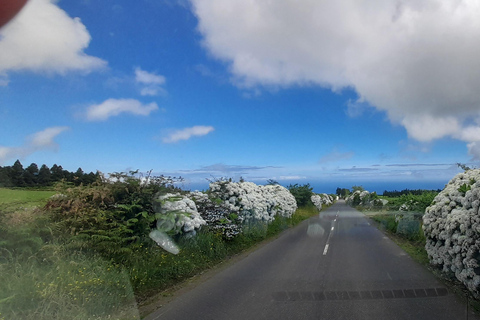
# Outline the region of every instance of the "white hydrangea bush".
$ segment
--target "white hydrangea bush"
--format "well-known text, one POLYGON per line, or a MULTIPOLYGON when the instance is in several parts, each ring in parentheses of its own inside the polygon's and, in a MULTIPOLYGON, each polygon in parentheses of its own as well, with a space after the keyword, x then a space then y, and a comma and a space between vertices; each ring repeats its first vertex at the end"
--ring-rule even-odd
POLYGON ((327 194, 323 193, 324 194, 314 194, 311 196, 311 200, 312 202, 319 211, 321 210, 323 205, 329 205, 333 204, 334 200, 335 199, 331 196, 327 194))
POLYGON ((157 229, 164 231, 168 231, 173 230, 177 233, 183 232, 184 233, 193 232, 198 229, 207 222, 202 218, 197 209, 195 202, 185 195, 168 193, 157 197, 154 202, 154 208, 156 212, 157 222, 157 229))
POLYGON ((357 190, 351 194, 345 199, 347 204, 353 206, 357 205, 364 202, 364 199, 370 195, 370 192, 365 190, 366 191, 361 191, 357 190))
POLYGON ((223 204, 231 213, 235 213, 243 220, 253 219, 271 222, 277 215, 285 217, 290 217, 296 211, 297 207, 296 201, 293 195, 285 187, 278 185, 269 185, 263 186, 257 185, 251 182, 241 182, 217 181, 210 184, 210 189, 211 197, 221 200, 223 204))
POLYGON ((198 211, 206 222, 207 225, 210 230, 216 233, 220 233, 226 239, 231 239, 233 238, 242 232, 242 219, 236 213, 232 213, 227 205, 220 199, 216 198, 211 195, 202 192, 195 191, 186 195, 194 201, 197 206, 198 211))
POLYGON ((426 239, 426 250, 431 263, 441 268, 446 273, 452 274, 468 288, 476 297, 480 299, 480 216, 479 212, 480 202, 480 169, 474 169, 456 175, 446 186, 444 190, 437 195, 431 205, 426 210, 423 220, 423 228, 426 239))
POLYGON ((388 200, 383 199, 379 199, 376 193, 377 192, 361 191, 357 190, 351 194, 345 199, 347 204, 353 206, 361 205, 365 207, 381 207, 385 206, 388 202, 388 200))
POLYGON ((195 191, 183 195, 178 193, 174 194, 171 193, 157 197, 154 202, 154 208, 157 214, 157 229, 166 232, 172 230, 176 233, 194 233, 203 225, 207 225, 210 230, 220 232, 225 238, 230 239, 242 232, 242 228, 245 223, 255 221, 262 221, 268 223, 274 220, 276 216, 289 217, 297 210, 297 204, 295 198, 285 187, 278 185, 259 186, 251 182, 234 182, 221 180, 210 184, 210 189, 207 193, 195 191))

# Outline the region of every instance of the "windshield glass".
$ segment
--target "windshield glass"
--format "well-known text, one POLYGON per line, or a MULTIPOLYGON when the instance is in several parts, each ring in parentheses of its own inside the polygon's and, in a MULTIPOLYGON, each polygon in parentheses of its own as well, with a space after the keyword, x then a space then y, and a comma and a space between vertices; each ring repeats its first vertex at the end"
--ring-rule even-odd
MULTIPOLYGON (((435 0, 409 1, 280 1, 170 0, 110 1, 0 0, 0 44, 0 310, 0 319, 139 318, 155 311, 147 307, 157 294, 299 223, 304 239, 289 252, 264 253, 279 264, 292 264, 284 259, 297 259, 294 268, 323 269, 316 277, 299 274, 301 285, 283 269, 274 269, 281 282, 258 293, 279 304, 290 302, 297 293, 303 302, 328 293, 351 292, 355 296, 379 294, 378 282, 396 282, 385 290, 401 290, 404 298, 416 290, 435 289, 435 297, 443 296, 445 285, 434 282, 419 286, 402 284, 412 273, 390 275, 390 265, 378 264, 381 279, 342 267, 378 234, 372 229, 401 234, 423 251, 420 259, 463 283, 474 299, 480 279, 474 214, 455 218, 459 225, 442 227, 441 212, 455 213, 459 207, 478 211, 475 171, 480 155, 480 43, 479 6, 473 1, 435 0), (330 265, 321 265, 336 241, 351 253, 330 265), (317 248, 316 264, 310 264, 295 252, 317 248), (466 172, 447 192, 439 194, 455 175, 466 172), (340 287, 328 287, 328 275, 341 282, 340 287), (472 239, 449 245, 456 229, 455 239, 472 239), (356 286, 361 278, 366 286, 356 286)), ((275 268, 265 262, 264 274, 275 268)), ((234 314, 252 317, 238 310, 234 314)))

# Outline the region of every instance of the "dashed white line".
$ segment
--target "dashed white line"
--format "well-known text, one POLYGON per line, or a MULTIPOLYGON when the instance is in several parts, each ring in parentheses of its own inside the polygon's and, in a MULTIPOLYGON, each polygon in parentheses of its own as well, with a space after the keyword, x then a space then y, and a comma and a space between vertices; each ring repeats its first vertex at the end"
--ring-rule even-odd
POLYGON ((323 255, 326 255, 328 251, 329 245, 330 244, 326 244, 325 249, 324 247, 323 255))
POLYGON ((323 253, 323 255, 326 255, 328 251, 330 239, 331 239, 334 229, 334 225, 333 227, 334 221, 332 221, 332 225, 331 230, 328 236, 325 247, 323 253))

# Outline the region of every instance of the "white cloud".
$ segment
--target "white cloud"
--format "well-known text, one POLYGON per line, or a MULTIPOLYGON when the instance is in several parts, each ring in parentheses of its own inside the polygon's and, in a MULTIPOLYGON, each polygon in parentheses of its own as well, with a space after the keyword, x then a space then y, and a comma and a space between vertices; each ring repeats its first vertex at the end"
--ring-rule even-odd
MULTIPOLYGON (((243 88, 252 88, 266 86, 318 85, 338 92, 344 88, 352 88, 357 92, 359 100, 349 105, 349 113, 356 116, 363 106, 357 103, 364 102, 386 112, 392 122, 402 124, 410 136, 420 141, 427 141, 450 137, 471 143, 478 141, 477 136, 469 133, 480 131, 480 125, 466 124, 470 119, 480 117, 480 18, 480 4, 476 1, 438 0, 385 0, 363 1, 354 0, 324 1, 301 0, 295 1, 191 0, 193 10, 199 21, 198 29, 203 36, 203 44, 214 57, 229 63, 234 83, 243 88)), ((470 150, 476 150, 472 143, 470 150)))
POLYGON ((9 159, 22 158, 34 153, 38 151, 52 149, 50 150, 55 150, 58 148, 58 144, 54 140, 58 135, 65 131, 71 128, 64 126, 58 127, 51 127, 33 134, 26 139, 26 143, 22 146, 18 147, 10 147, 0 146, 0 164, 4 162, 9 159))
POLYGON ((459 130, 459 120, 453 116, 442 117, 438 117, 426 114, 422 115, 407 115, 402 121, 402 123, 411 137, 412 137, 419 141, 426 142, 445 137, 455 135, 459 130))
POLYGON ((36 133, 30 136, 28 145, 32 147, 37 149, 52 148, 56 148, 57 144, 54 142, 54 138, 63 132, 70 128, 63 126, 61 127, 51 127, 44 130, 36 133))
POLYGON ((187 140, 195 136, 202 136, 206 135, 211 132, 214 131, 214 127, 210 126, 193 126, 195 127, 186 128, 179 130, 177 130, 169 134, 168 136, 163 138, 162 141, 165 143, 175 143, 182 140, 187 140))
POLYGON ((468 152, 471 155, 474 160, 480 160, 480 144, 478 141, 474 141, 467 144, 468 152))
POLYGON ((16 154, 21 154, 20 150, 17 149, 19 148, 10 147, 6 147, 0 146, 0 164, 2 164, 5 160, 9 159, 14 158, 16 154))
POLYGON ((137 67, 135 70, 135 78, 137 82, 145 84, 154 84, 161 85, 165 84, 166 80, 164 76, 158 75, 154 73, 150 73, 141 69, 137 67))
POLYGON ((152 103, 144 105, 140 101, 133 99, 109 99, 98 105, 92 105, 87 108, 86 115, 86 119, 90 121, 103 121, 113 116, 116 116, 122 113, 129 113, 135 115, 148 116, 152 112, 159 109, 156 103, 152 103))
POLYGON ((155 96, 161 94, 166 94, 166 90, 162 86, 166 83, 166 79, 164 76, 155 74, 156 73, 150 73, 141 69, 138 66, 135 70, 135 81, 140 84, 144 85, 140 92, 142 96, 155 96))
POLYGON ((56 5, 54 0, 30 0, 16 18, 0 30, 0 74, 13 71, 21 71, 25 70, 39 72, 58 73, 62 74, 72 70, 87 72, 106 66, 106 62, 99 58, 87 55, 84 51, 88 46, 91 40, 91 36, 79 18, 72 18, 63 10, 56 5))

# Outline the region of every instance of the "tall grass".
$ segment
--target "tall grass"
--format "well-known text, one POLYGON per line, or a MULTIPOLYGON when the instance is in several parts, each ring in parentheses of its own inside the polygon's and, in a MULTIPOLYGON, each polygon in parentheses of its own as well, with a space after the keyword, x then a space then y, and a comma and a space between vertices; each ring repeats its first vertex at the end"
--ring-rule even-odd
MULTIPOLYGON (((142 301, 146 298, 215 265, 229 257, 249 248, 318 213, 314 206, 301 208, 290 218, 278 217, 270 224, 260 221, 252 222, 245 226, 243 233, 231 240, 225 240, 221 234, 204 228, 193 238, 175 238, 181 250, 178 255, 173 255, 165 251, 152 242, 136 242, 128 245, 129 255, 123 255, 122 259, 108 258, 95 253, 95 248, 87 247, 83 248, 80 239, 73 234, 70 238, 65 236, 55 237, 55 229, 62 225, 49 219, 51 212, 30 209, 26 214, 20 207, 0 215, 0 320, 13 319, 112 319, 139 319, 136 301, 142 301)), ((32 197, 21 196, 29 204, 44 202, 36 191, 29 191, 37 194, 32 197)), ((52 193, 44 193, 42 197, 48 197, 52 193)))
POLYGON ((119 266, 114 265, 98 257, 84 255, 80 253, 72 254, 67 253, 61 248, 50 248, 45 250, 56 250, 55 258, 48 261, 40 261, 37 257, 33 256, 28 259, 17 259, 13 257, 7 261, 0 262, 0 319, 30 319, 34 320, 53 319, 108 319, 113 314, 122 314, 121 309, 125 309, 124 316, 130 319, 137 319, 133 290, 131 286, 128 272, 119 266), (124 306, 133 306, 128 309, 124 306))

